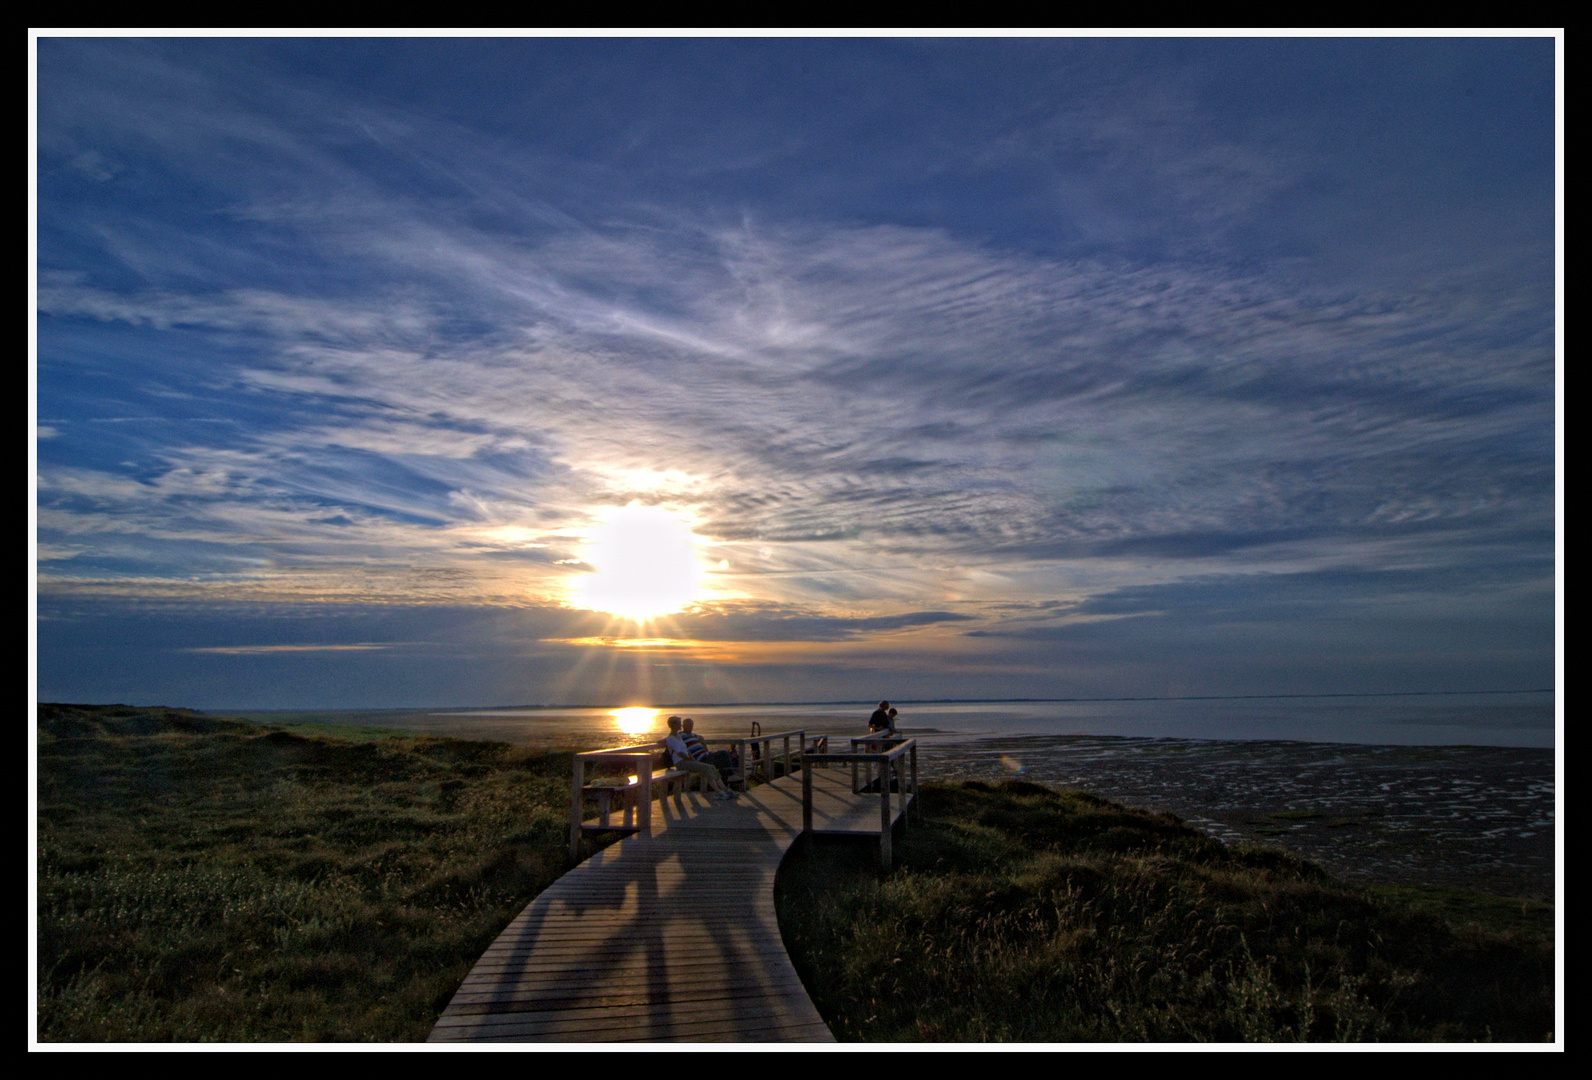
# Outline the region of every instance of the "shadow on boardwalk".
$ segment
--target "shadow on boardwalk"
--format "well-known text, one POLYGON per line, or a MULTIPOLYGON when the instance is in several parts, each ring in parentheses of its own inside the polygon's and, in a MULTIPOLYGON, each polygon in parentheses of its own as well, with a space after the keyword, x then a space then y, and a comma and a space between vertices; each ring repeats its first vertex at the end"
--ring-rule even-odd
MULTIPOLYGON (((657 804, 653 837, 631 836, 593 855, 545 890, 505 929, 465 979, 431 1034, 430 1041, 832 1041, 784 950, 773 901, 774 879, 782 858, 801 831, 800 777, 759 786, 732 803, 715 803, 696 793, 657 804)), ((878 831, 878 796, 852 795, 847 771, 815 770, 815 830, 828 833, 878 831)))

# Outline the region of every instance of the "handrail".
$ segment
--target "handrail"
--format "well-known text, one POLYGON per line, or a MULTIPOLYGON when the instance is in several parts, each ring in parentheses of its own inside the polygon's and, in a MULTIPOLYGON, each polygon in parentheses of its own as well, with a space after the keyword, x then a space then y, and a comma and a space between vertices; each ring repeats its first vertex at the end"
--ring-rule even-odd
POLYGON ((761 772, 765 781, 776 779, 772 764, 776 759, 781 763, 780 775, 791 775, 794 763, 806 750, 807 740, 806 729, 792 729, 787 731, 741 737, 727 737, 703 738, 703 743, 734 746, 741 765, 741 790, 747 790, 754 771, 761 772), (777 757, 771 752, 773 740, 782 740, 782 751, 777 757), (749 752, 753 745, 761 745, 761 754, 755 757, 749 752), (798 740, 795 755, 791 747, 793 738, 798 740))
MULTIPOLYGON (((636 746, 580 752, 573 755, 573 775, 572 779, 570 857, 572 861, 579 858, 579 840, 583 833, 584 805, 587 766, 602 761, 616 761, 625 763, 635 772, 631 783, 637 786, 636 809, 636 829, 643 835, 651 835, 652 767, 656 746, 636 746)), ((624 817, 629 820, 629 809, 624 817)))
POLYGON ((628 752, 637 752, 648 750, 655 752, 666 747, 662 739, 653 741, 578 752, 577 756, 590 755, 598 755, 628 752))
MULTIPOLYGON (((606 808, 603 812, 602 827, 649 836, 653 833, 653 755, 666 747, 661 740, 578 752, 573 755, 573 774, 570 786, 570 860, 579 859, 579 844, 586 829, 586 768, 602 761, 620 761, 630 775, 629 795, 623 820, 630 821, 630 805, 635 807, 635 826, 609 827, 606 808)), ((740 788, 746 791, 756 770, 768 781, 775 781, 774 762, 780 763, 780 776, 788 776, 801 765, 807 823, 812 817, 812 782, 807 775, 807 761, 850 760, 857 755, 834 755, 828 752, 829 736, 807 734, 806 728, 793 728, 749 738, 701 739, 708 744, 734 745, 740 753, 740 788), (750 746, 757 744, 764 751, 756 758, 751 757, 750 746), (773 751, 775 738, 783 744, 777 756, 773 751), (791 738, 796 742, 796 749, 791 750, 791 738)), ((912 744, 912 796, 917 792, 917 748, 912 744)), ((886 760, 891 755, 863 755, 855 760, 886 760)), ((888 801, 888 784, 882 784, 888 801)), ((853 772, 853 793, 857 788, 853 772)), ((884 861, 888 868, 888 851, 884 861)))
MULTIPOLYGON (((623 762, 631 774, 627 787, 632 789, 624 818, 625 826, 608 827, 605 809, 600 827, 630 831, 630 806, 634 804, 636 825, 632 828, 644 835, 651 835, 652 773, 653 755, 667 746, 663 740, 649 742, 579 752, 573 755, 571 812, 570 859, 579 859, 579 840, 586 830, 584 820, 587 767, 602 762, 623 762)), ((781 775, 789 775, 811 749, 827 748, 827 736, 814 736, 810 741, 804 729, 792 729, 751 738, 703 738, 704 743, 736 746, 741 764, 740 789, 748 790, 754 770, 761 771, 765 780, 774 780, 773 761, 781 761, 781 775), (749 752, 752 744, 761 744, 760 765, 749 752), (782 740, 782 753, 776 758, 772 752, 773 740, 782 740), (797 740, 794 755, 791 746, 792 738, 797 740)))
POLYGON ((892 774, 901 802, 900 808, 904 816, 918 794, 916 739, 883 739, 875 737, 852 740, 854 748, 859 743, 894 742, 892 747, 882 752, 822 753, 804 754, 802 774, 803 810, 803 837, 810 837, 812 832, 812 765, 850 762, 853 766, 853 793, 857 791, 855 767, 859 764, 878 767, 881 802, 880 849, 881 868, 887 872, 892 866, 892 809, 891 800, 892 774), (909 773, 903 771, 909 762, 909 773))

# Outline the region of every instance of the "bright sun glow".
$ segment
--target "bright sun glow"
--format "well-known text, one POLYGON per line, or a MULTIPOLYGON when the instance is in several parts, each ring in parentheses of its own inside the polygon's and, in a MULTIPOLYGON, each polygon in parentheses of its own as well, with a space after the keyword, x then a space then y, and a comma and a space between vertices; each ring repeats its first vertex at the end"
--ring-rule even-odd
POLYGON ((613 710, 612 715, 621 732, 627 736, 638 736, 652 732, 658 713, 657 709, 642 707, 628 707, 613 710))
POLYGON ((585 561, 595 569, 577 587, 577 600, 581 605, 639 621, 678 611, 698 597, 700 571, 692 537, 686 524, 663 509, 631 505, 617 511, 593 530, 585 561))

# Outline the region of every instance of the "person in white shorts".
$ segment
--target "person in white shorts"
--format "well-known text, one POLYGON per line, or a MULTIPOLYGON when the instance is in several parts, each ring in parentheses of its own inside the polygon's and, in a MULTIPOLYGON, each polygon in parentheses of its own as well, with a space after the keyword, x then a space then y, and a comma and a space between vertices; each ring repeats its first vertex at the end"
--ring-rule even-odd
POLYGON ((722 801, 736 798, 735 793, 729 790, 722 780, 718 768, 711 763, 694 759, 689 748, 681 736, 681 717, 671 715, 667 721, 671 734, 665 739, 665 745, 670 753, 673 767, 705 776, 714 793, 714 797, 722 801))

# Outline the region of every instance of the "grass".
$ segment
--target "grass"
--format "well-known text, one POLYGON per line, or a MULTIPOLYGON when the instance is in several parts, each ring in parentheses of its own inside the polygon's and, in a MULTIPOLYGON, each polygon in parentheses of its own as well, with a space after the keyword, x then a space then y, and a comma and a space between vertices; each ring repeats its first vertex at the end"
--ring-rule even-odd
POLYGON ((501 744, 347 731, 339 738, 306 735, 175 710, 40 705, 39 710, 38 977, 39 1041, 265 1041, 422 1040, 471 965, 512 916, 564 870, 570 755, 529 752, 501 744))
MULTIPOLYGON (((510 919, 564 870, 570 755, 351 727, 332 736, 165 709, 41 704, 38 715, 38 1040, 43 1041, 422 1041, 467 971, 510 919)), ((1027 783, 928 787, 921 817, 897 840, 897 872, 879 877, 875 844, 821 846, 786 860, 777 891, 785 940, 819 1009, 841 1040, 1552 1040, 1552 908, 1440 888, 1349 890, 1310 864, 1269 849, 1231 849, 1173 819, 1027 783)))
POLYGON ((1166 815, 1131 810, 1082 793, 1013 782, 996 787, 971 782, 926 788, 922 816, 898 840, 894 873, 878 875, 875 845, 829 842, 786 860, 776 893, 787 946, 821 1014, 842 1041, 1553 1041, 1553 913, 1545 906, 1440 889, 1357 890, 1336 882, 1313 864, 1267 848, 1230 848, 1166 815))

